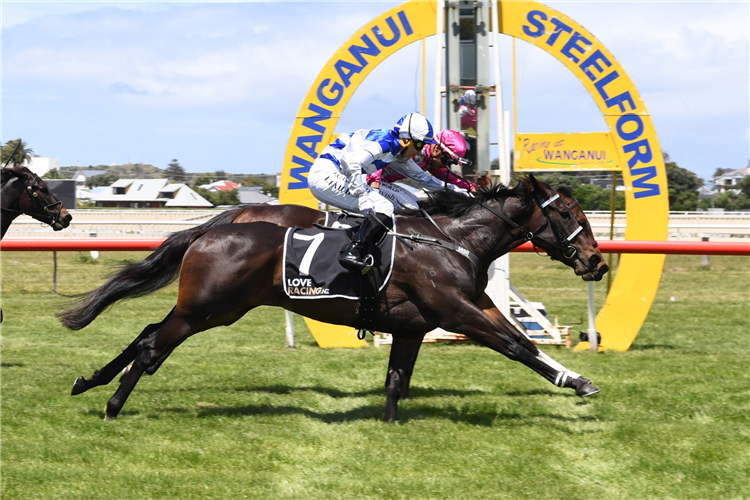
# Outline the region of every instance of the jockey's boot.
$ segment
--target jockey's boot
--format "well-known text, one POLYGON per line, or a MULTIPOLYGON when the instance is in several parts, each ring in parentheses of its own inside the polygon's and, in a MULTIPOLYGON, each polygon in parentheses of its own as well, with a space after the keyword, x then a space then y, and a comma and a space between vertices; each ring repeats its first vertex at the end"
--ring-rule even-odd
POLYGON ((353 236, 352 241, 342 252, 339 258, 341 265, 349 269, 353 269, 358 270, 365 274, 370 270, 374 262, 372 255, 367 253, 369 247, 372 242, 377 242, 382 236, 386 229, 383 225, 387 223, 391 218, 387 215, 376 213, 369 213, 357 230, 353 236))

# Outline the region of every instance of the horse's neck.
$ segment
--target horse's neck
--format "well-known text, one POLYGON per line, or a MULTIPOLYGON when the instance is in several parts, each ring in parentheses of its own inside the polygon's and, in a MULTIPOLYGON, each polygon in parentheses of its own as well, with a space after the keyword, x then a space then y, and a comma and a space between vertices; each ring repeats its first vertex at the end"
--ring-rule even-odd
POLYGON ((465 216, 454 219, 447 218, 449 226, 449 235, 459 240, 484 263, 490 263, 526 241, 518 230, 512 228, 498 217, 487 210, 481 209, 481 213, 475 210, 465 216))
POLYGON ((4 237, 14 219, 21 214, 13 212, 9 212, 4 210, 0 212, 0 240, 4 237))
POLYGON ((0 202, 3 209, 0 213, 0 240, 4 237, 11 224, 20 214, 20 212, 14 211, 18 209, 15 207, 17 198, 16 192, 12 191, 12 185, 15 178, 13 178, 1 186, 2 188, 0 194, 0 202))

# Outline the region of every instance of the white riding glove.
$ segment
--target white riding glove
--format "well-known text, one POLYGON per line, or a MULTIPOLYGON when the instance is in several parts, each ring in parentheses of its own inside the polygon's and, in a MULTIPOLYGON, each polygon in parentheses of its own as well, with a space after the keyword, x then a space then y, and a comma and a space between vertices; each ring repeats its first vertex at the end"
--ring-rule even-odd
POLYGON ((461 188, 454 184, 447 184, 449 190, 455 191, 468 196, 469 194, 467 190, 463 188, 461 188))
POLYGON ((358 200, 358 208, 360 213, 367 216, 369 212, 373 212, 375 208, 373 201, 366 194, 359 197, 358 200))

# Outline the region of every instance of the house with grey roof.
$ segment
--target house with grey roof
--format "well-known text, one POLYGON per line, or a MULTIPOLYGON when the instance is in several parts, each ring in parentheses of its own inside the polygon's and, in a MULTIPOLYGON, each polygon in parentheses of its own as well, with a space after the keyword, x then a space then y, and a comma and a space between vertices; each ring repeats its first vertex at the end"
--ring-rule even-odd
POLYGON ((264 194, 261 191, 261 186, 255 186, 249 187, 241 186, 238 191, 239 200, 241 204, 267 204, 274 205, 279 203, 278 199, 264 194))
POLYGON ((193 208, 202 208, 213 207, 213 204, 206 200, 184 183, 170 183, 168 179, 119 179, 101 193, 92 196, 92 201, 99 207, 146 208, 178 207, 193 208))

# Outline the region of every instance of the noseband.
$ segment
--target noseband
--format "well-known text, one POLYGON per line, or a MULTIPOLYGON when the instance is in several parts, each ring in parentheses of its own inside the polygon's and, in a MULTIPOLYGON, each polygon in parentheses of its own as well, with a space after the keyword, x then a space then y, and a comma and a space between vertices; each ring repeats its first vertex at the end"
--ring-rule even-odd
MULTIPOLYGON (((572 260, 577 256, 577 249, 571 243, 575 238, 584 228, 580 225, 569 235, 565 237, 558 226, 554 221, 551 211, 547 207, 554 201, 560 197, 559 193, 557 193, 546 201, 538 194, 535 194, 539 203, 543 213, 547 219, 558 241, 558 248, 565 259, 572 260)), ((574 203, 571 207, 566 207, 569 212, 579 204, 576 199, 574 203)))
MULTIPOLYGON (((35 188, 40 189, 36 181, 36 174, 34 181, 30 184, 25 184, 25 191, 32 197, 32 201, 39 204, 49 219, 46 223, 52 226, 58 221, 63 203, 59 201, 49 204, 45 204, 38 196, 38 192, 33 189, 35 188), (53 210, 57 207, 57 211, 53 210)), ((22 214, 44 216, 40 213, 31 214, 21 211, 3 207, 0 208, 3 211, 22 214)), ((13 180, 22 180, 18 177, 14 177, 13 180)))
MULTIPOLYGON (((583 229, 581 225, 569 235, 565 237, 559 227, 555 222, 550 209, 548 208, 550 204, 559 198, 559 192, 546 200, 537 193, 535 193, 537 201, 546 219, 544 223, 534 231, 530 231, 522 227, 503 214, 486 205, 480 203, 481 206, 489 211, 511 226, 518 230, 524 235, 525 241, 531 241, 536 252, 536 246, 535 239, 547 225, 550 225, 557 240, 557 249, 566 260, 573 260, 577 254, 577 250, 571 243, 575 238, 583 229)), ((577 199, 574 204, 566 209, 570 210, 574 208, 578 205, 577 199)))

